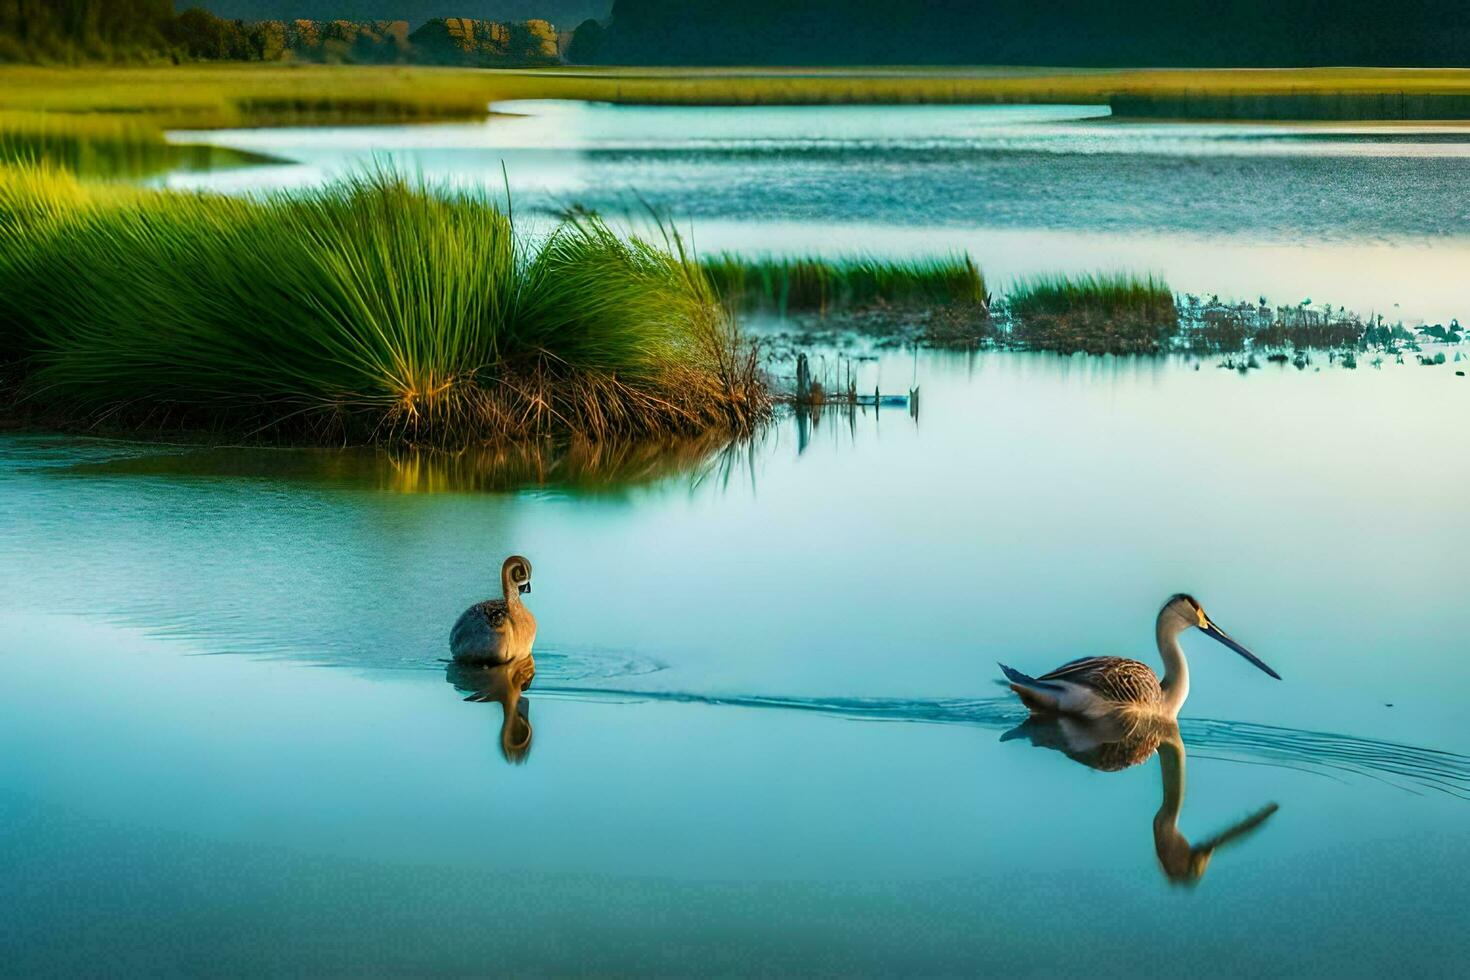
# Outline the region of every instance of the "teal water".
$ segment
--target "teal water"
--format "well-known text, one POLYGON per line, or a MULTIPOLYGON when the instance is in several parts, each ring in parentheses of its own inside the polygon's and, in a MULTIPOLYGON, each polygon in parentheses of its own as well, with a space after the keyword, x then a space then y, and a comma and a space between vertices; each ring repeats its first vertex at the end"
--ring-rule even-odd
POLYGON ((781 419, 747 444, 681 446, 647 458, 462 456, 451 461, 372 453, 189 449, 39 435, 0 436, 0 930, 5 973, 39 973, 978 973, 1458 975, 1463 963, 1464 856, 1470 839, 1470 744, 1462 720, 1470 684, 1461 617, 1466 532, 1463 379, 1449 366, 1274 366, 1242 376, 1208 361, 892 353, 861 365, 864 385, 921 389, 921 410, 781 419), (1275 804, 1260 826, 1219 848, 1194 884, 1173 883, 1160 864, 1155 819, 1167 791, 1159 756, 1103 773, 1011 734, 1025 717, 996 683, 998 659, 1035 672, 1082 654, 1117 653, 1152 661, 1152 619, 1164 597, 1185 589, 1286 678, 1277 683, 1203 637, 1186 636, 1194 689, 1180 719, 1188 779, 1177 828, 1195 846, 1275 804), (538 673, 524 699, 534 741, 520 765, 501 756, 501 705, 468 702, 443 663, 449 626, 464 605, 493 592, 499 558, 513 551, 533 559, 538 673))
POLYGON ((1470 314, 1462 281, 1470 253, 1470 221, 1462 190, 1470 176, 1470 130, 1452 126, 1141 123, 1107 118, 1106 106, 993 106, 651 107, 558 102, 502 102, 485 122, 421 126, 271 129, 175 134, 177 141, 205 142, 280 158, 285 164, 209 173, 179 171, 162 179, 172 186, 247 192, 306 186, 374 164, 388 164, 437 182, 511 193, 518 213, 530 220, 576 205, 645 224, 648 206, 676 221, 698 249, 907 255, 968 249, 996 290, 1035 273, 1111 270, 1158 273, 1178 291, 1289 304, 1309 299, 1395 320, 1444 322, 1470 314))

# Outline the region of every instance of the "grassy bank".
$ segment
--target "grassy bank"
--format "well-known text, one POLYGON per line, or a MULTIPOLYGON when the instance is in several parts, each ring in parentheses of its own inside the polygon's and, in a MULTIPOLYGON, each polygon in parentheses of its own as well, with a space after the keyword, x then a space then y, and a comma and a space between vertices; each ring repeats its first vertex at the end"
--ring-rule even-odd
POLYGON ((854 256, 834 258, 814 256, 746 256, 724 253, 702 259, 702 265, 716 292, 730 304, 748 309, 765 309, 784 314, 789 311, 817 311, 871 304, 921 306, 958 304, 984 306, 988 300, 984 279, 977 264, 966 254, 893 260, 854 256))
POLYGON ((1470 69, 1151 69, 1117 70, 1022 68, 797 69, 784 70, 710 69, 627 69, 504 72, 497 84, 504 98, 577 98, 632 103, 730 105, 770 104, 955 103, 1087 104, 1112 106, 1116 115, 1147 118, 1341 120, 1470 119, 1470 69))
POLYGON ((214 147, 173 145, 164 137, 167 130, 238 128, 272 126, 379 124, 479 119, 486 116, 491 95, 479 72, 393 67, 259 66, 223 64, 148 68, 0 66, 0 162, 45 160, 84 175, 133 178, 176 168, 199 169, 267 162, 255 155, 214 147))
POLYGON ((355 66, 221 64, 159 67, 46 68, 30 66, 0 66, 0 111, 119 115, 153 129, 213 129, 273 125, 392 122, 484 117, 493 90, 486 77, 494 73, 455 69, 355 66))
POLYGON ((862 69, 671 69, 485 70, 456 68, 219 63, 178 66, 54 68, 0 65, 0 160, 42 158, 100 173, 115 161, 122 177, 151 172, 161 166, 239 162, 209 157, 209 150, 168 147, 165 130, 332 124, 379 124, 484 118, 494 100, 581 99, 636 104, 734 105, 1004 103, 1111 105, 1117 115, 1148 118, 1245 119, 1470 119, 1470 70, 1316 69, 1268 70, 862 69))
POLYGON ((1030 103, 1112 105, 1121 115, 1178 115, 1199 118, 1466 118, 1470 69, 1103 70, 922 68, 906 69, 637 69, 631 68, 504 70, 413 67, 226 64, 161 67, 42 68, 0 65, 0 111, 126 114, 160 128, 214 128, 318 122, 387 122, 480 117, 490 101, 510 99, 586 99, 627 103, 717 105, 786 104, 1030 103))
POLYGON ((764 411, 764 392, 746 349, 698 267, 675 250, 614 236, 594 218, 565 223, 544 241, 529 242, 501 209, 479 195, 430 193, 390 174, 376 174, 296 195, 251 200, 89 185, 49 168, 0 168, 0 359, 17 366, 22 406, 49 418, 133 426, 267 432, 288 439, 459 444, 563 432, 592 437, 745 429, 764 411))
POLYGON ((274 162, 270 157, 225 147, 202 145, 176 145, 165 140, 161 132, 146 122, 124 115, 89 114, 71 115, 0 110, 0 162, 47 162, 78 175, 136 179, 171 170, 207 170, 274 162))

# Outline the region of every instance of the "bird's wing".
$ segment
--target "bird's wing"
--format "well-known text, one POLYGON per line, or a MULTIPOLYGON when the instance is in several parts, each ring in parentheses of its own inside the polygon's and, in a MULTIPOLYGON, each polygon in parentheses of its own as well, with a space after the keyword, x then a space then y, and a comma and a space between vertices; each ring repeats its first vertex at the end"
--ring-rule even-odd
POLYGON ((1066 681, 1091 688, 1110 700, 1122 702, 1154 701, 1161 694, 1157 675, 1147 666, 1135 660, 1116 657, 1092 657, 1073 661, 1037 679, 1041 681, 1066 681))
POLYGON ((1080 683, 1086 683, 1085 678, 1100 670, 1104 670, 1112 664, 1122 659, 1115 657, 1085 657, 1071 661, 1052 671, 1036 678, 1043 681, 1062 679, 1070 680, 1080 683))
POLYGON ((495 600, 487 600, 481 603, 477 607, 489 626, 494 629, 499 629, 506 621, 508 614, 508 607, 504 600, 497 599, 495 600))

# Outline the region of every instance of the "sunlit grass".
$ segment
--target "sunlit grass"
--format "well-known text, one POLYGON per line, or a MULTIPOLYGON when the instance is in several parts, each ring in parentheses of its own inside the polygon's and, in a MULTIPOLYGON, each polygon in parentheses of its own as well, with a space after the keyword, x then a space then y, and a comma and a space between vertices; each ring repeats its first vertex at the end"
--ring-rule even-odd
POLYGON ((78 67, 0 66, 0 160, 40 157, 88 171, 138 172, 186 151, 165 149, 162 134, 168 130, 323 124, 397 123, 485 118, 492 102, 515 99, 581 99, 638 104, 739 105, 985 103, 1112 105, 1120 114, 1205 118, 1470 118, 1470 69, 1121 70, 918 68, 873 70, 671 69, 615 68, 504 70, 390 66, 345 66, 219 63, 161 67, 78 67), (44 131, 37 131, 35 118, 45 116, 44 131))
POLYGON ((849 256, 830 258, 819 256, 741 256, 730 252, 703 258, 702 265, 719 296, 733 306, 765 308, 779 312, 819 310, 873 304, 933 306, 955 304, 982 306, 988 301, 984 279, 977 264, 966 254, 900 259, 849 256))
POLYGON ((130 178, 135 179, 170 170, 214 169, 270 162, 272 158, 231 148, 205 145, 178 145, 168 142, 160 131, 138 118, 119 115, 39 113, 0 110, 0 162, 48 162, 83 176, 130 178))
POLYGON ((487 73, 455 69, 368 66, 260 65, 224 63, 160 67, 109 67, 49 68, 30 66, 0 66, 0 111, 125 115, 154 129, 227 128, 307 122, 392 122, 432 119, 484 117, 493 92, 487 73))
POLYGON ((1110 104, 1117 99, 1239 99, 1251 97, 1470 96, 1470 69, 1164 69, 1108 70, 936 68, 847 69, 607 68, 493 70, 420 67, 214 64, 147 68, 0 66, 0 111, 111 112, 144 116, 161 127, 212 128, 288 122, 293 115, 384 121, 482 116, 491 100, 563 98, 636 103, 706 104, 967 103, 1110 104))
POLYGON ((452 443, 566 432, 595 436, 745 428, 763 409, 763 393, 750 356, 697 269, 674 251, 612 235, 593 218, 562 226, 544 243, 520 235, 504 211, 478 194, 429 191, 390 173, 372 173, 302 194, 251 199, 91 186, 49 169, 5 168, 0 176, 0 351, 24 363, 27 402, 54 414, 127 423, 197 425, 232 430, 255 427, 311 438, 452 443))
POLYGON ((485 118, 491 98, 484 83, 467 72, 421 68, 294 66, 255 66, 223 64, 157 68, 0 66, 0 162, 47 161, 86 175, 137 177, 167 169, 198 169, 265 161, 261 157, 220 147, 171 145, 163 134, 172 129, 212 129, 267 126, 400 123, 485 118))
POLYGON ((628 103, 732 105, 787 104, 826 104, 993 103, 1110 105, 1117 115, 1194 118, 1355 119, 1470 118, 1470 71, 1463 69, 1156 69, 1108 70, 1021 68, 895 68, 859 73, 841 69, 660 69, 628 68, 504 72, 497 83, 503 97, 588 99, 628 103))

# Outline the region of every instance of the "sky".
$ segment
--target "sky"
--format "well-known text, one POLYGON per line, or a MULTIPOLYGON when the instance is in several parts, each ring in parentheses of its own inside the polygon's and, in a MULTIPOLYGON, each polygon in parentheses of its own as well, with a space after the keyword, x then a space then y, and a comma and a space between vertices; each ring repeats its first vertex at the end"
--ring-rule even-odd
POLYGON ((605 18, 610 11, 613 0, 177 0, 175 6, 181 10, 193 6, 201 6, 222 17, 252 19, 322 18, 407 20, 414 24, 439 16, 455 16, 507 21, 541 17, 562 27, 573 27, 588 17, 605 18))

